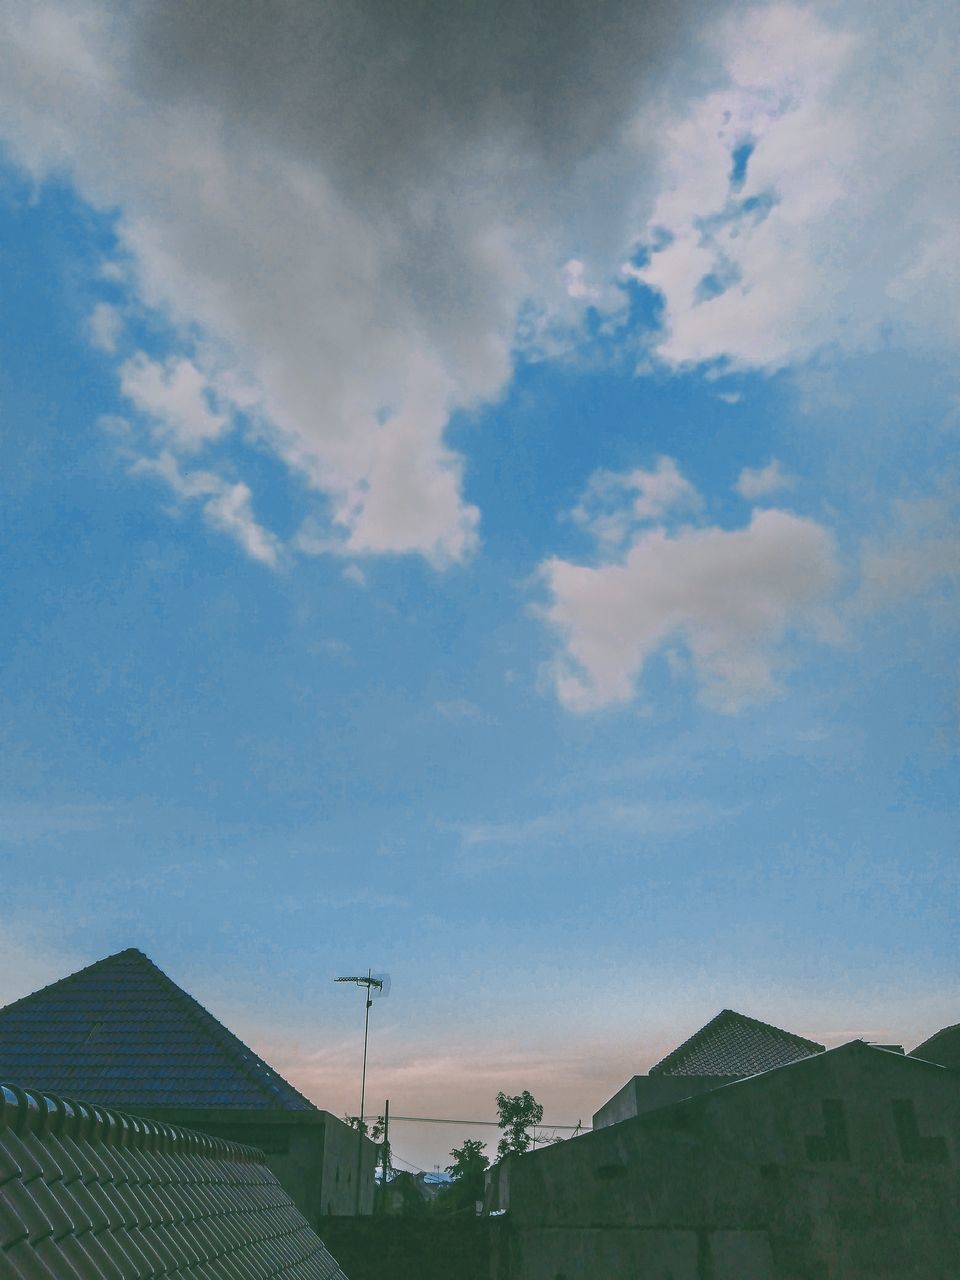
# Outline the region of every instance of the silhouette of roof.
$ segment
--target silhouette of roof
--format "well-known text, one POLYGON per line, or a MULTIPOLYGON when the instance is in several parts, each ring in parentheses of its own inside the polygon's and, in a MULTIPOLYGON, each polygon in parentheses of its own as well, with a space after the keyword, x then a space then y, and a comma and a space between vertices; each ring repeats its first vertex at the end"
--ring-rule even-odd
POLYGON ((953 1068, 960 1068, 960 1023, 943 1028, 912 1050, 910 1056, 920 1058, 953 1068))
POLYGON ((166 1276, 292 1280, 348 1280, 254 1149, 166 1125, 4 1085, 0 1087, 0 1274, 13 1280, 51 1280, 55 1277, 123 1277, 166 1276))
POLYGON ((824 1046, 726 1008, 648 1071, 651 1076, 701 1076, 705 1075, 738 1078, 759 1073, 824 1051, 824 1046))
POLYGON ((138 950, 131 948, 112 955, 0 1009, 0 1077, 54 1093, 81 1097, 90 1103, 125 1108, 230 1108, 283 1111, 316 1110, 311 1103, 138 950))

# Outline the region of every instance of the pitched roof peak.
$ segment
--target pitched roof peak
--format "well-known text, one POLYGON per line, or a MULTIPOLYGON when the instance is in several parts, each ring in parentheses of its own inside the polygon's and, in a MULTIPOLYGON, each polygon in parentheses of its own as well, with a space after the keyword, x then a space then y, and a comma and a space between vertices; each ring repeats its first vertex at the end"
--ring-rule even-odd
POLYGON ((648 1075, 712 1075, 736 1078, 754 1074, 824 1051, 824 1046, 725 1007, 706 1024, 649 1070, 648 1075))
POLYGON ((163 972, 145 953, 132 946, 101 959, 0 1010, 0 1078, 110 1106, 151 1108, 229 1107, 263 1110, 315 1110, 315 1106, 163 972))

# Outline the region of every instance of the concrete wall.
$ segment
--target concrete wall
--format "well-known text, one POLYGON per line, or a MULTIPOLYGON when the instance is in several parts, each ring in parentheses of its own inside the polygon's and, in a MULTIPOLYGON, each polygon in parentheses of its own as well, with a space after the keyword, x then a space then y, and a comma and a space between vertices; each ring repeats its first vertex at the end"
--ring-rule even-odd
POLYGON ((732 1077, 706 1076, 635 1076, 593 1115, 593 1129, 603 1128, 665 1105, 705 1092, 731 1082, 732 1077))
POLYGON ((507 1209, 495 1222, 500 1241, 493 1251, 492 1280, 618 1280, 629 1275, 648 1280, 956 1280, 960 1273, 960 1078, 951 1071, 854 1044, 500 1164, 490 1177, 488 1206, 507 1209))
MULTIPOLYGON (((350 1280, 489 1280, 488 1246, 492 1224, 486 1219, 460 1214, 447 1217, 430 1215, 414 1218, 371 1217, 350 1219, 341 1217, 320 1221, 317 1231, 350 1280)), ((583 1280, 591 1280, 585 1273, 583 1280)))
MULTIPOLYGON (((356 1186, 358 1166, 358 1133, 329 1112, 321 1112, 325 1119, 325 1142, 322 1179, 323 1187, 321 1213, 325 1216, 350 1216, 357 1212, 356 1186)), ((379 1149, 377 1145, 365 1138, 360 1143, 362 1152, 360 1173, 361 1191, 359 1210, 361 1215, 373 1214, 375 1189, 374 1176, 379 1149)))
MULTIPOLYGON (((322 1216, 353 1215, 356 1211, 358 1133, 333 1114, 323 1111, 260 1111, 182 1108, 150 1110, 149 1117, 259 1148, 264 1154, 266 1164, 313 1227, 322 1216)), ((360 1214, 371 1214, 373 1210, 375 1169, 378 1147, 366 1138, 361 1140, 362 1156, 360 1214)))

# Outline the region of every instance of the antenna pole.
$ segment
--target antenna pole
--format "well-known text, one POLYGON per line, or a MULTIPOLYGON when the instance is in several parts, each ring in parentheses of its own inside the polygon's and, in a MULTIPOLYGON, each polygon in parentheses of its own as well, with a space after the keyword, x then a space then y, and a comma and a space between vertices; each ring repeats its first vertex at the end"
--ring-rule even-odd
MULTIPOLYGON (((369 1012, 372 1005, 369 984, 366 988, 365 1011, 364 1040, 361 1087, 360 1120, 362 1129, 365 1101, 365 1080, 367 1056, 369 1018, 369 1012)), ((369 982, 371 975, 368 970, 367 981, 369 982)))
POLYGON ((362 1066, 360 1111, 357 1128, 358 1133, 355 1199, 355 1213, 359 1217, 361 1204, 361 1185, 364 1127, 365 1087, 369 1024, 369 1012, 372 1005, 371 990, 375 988, 380 992, 384 991, 385 977, 374 978, 370 968, 366 976, 338 976, 334 981, 354 983, 359 987, 364 988, 365 996, 364 1038, 362 1066))
POLYGON ((364 1125, 365 1088, 369 1019, 369 1014, 372 1003, 370 988, 372 984, 372 971, 368 969, 368 973, 365 983, 365 1015, 363 1061, 362 1065, 361 1098, 358 1131, 358 1146, 356 1188, 356 1215, 360 1216, 361 1206, 362 1168, 364 1125))

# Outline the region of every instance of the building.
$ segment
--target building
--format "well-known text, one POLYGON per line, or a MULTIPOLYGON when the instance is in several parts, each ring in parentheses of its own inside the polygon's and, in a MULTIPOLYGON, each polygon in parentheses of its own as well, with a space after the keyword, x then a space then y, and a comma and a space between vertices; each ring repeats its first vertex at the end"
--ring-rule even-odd
POLYGON ((218 1138, 257 1147, 302 1214, 314 1227, 323 1216, 357 1213, 372 1213, 377 1147, 330 1113, 317 1108, 137 949, 129 949, 99 961, 0 1010, 0 1080, 182 1126, 218 1138))
POLYGON ((110 1277, 120 1280, 159 1275, 254 1280, 348 1280, 254 1149, 41 1093, 0 1086, 0 1275, 11 1280, 82 1280, 110 1277))
POLYGON ((647 1076, 635 1076, 593 1116, 593 1129, 605 1127, 649 1110, 824 1051, 822 1045, 726 1008, 648 1071, 647 1076))
POLYGON ((563 1143, 500 1162, 488 1175, 487 1211, 498 1214, 492 1280, 615 1280, 631 1274, 654 1280, 943 1280, 960 1275, 960 1076, 949 1068, 856 1041, 646 1111, 563 1143))
POLYGON ((911 1051, 911 1056, 924 1059, 951 1068, 960 1070, 960 1024, 955 1024, 939 1031, 911 1051))

